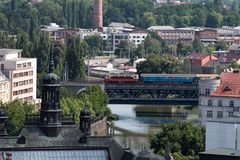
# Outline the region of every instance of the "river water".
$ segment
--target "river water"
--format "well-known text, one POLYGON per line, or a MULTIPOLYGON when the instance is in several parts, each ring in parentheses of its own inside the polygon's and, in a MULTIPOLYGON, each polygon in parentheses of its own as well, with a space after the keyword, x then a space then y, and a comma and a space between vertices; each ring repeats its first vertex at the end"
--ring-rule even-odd
POLYGON ((144 148, 149 148, 149 136, 153 134, 161 131, 161 124, 173 122, 186 120, 197 121, 198 116, 196 112, 196 108, 192 110, 186 109, 182 106, 177 106, 145 105, 117 105, 109 104, 108 106, 111 110, 113 114, 117 114, 119 116, 119 120, 114 122, 115 129, 114 131, 115 135, 115 139, 125 148, 131 148, 135 154, 136 153, 144 148))

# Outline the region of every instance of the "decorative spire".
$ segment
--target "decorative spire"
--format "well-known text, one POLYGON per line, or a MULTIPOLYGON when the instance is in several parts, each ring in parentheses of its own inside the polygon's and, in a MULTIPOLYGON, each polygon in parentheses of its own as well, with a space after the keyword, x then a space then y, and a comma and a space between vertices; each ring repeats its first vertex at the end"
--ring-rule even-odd
POLYGON ((53 73, 54 71, 54 67, 53 54, 54 47, 52 47, 52 49, 50 53, 50 58, 49 69, 49 73, 53 73))
POLYGON ((8 135, 6 127, 6 122, 8 118, 5 112, 1 107, 0 110, 0 136, 4 136, 8 135))

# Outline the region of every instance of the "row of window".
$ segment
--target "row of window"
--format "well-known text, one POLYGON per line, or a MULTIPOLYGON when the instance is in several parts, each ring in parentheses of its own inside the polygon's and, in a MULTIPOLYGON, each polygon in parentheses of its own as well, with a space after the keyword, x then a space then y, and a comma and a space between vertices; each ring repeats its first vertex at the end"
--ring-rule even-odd
MULTIPOLYGON (((208 106, 213 106, 212 100, 208 100, 208 106)), ((234 107, 234 101, 230 101, 229 104, 230 107, 234 107)), ((218 106, 221 107, 222 107, 222 101, 220 99, 218 102, 218 106)))
POLYGON ((21 98, 18 100, 28 101, 33 100, 33 97, 32 96, 28 96, 30 97, 21 98))
POLYGON ((33 92, 33 88, 29 88, 27 89, 26 89, 15 91, 13 93, 14 96, 28 93, 32 93, 33 92))
POLYGON ((6 83, 2 83, 4 84, 0 84, 0 91, 7 90, 8 88, 8 84, 6 83))
MULTIPOLYGON (((208 110, 207 113, 207 118, 212 118, 213 116, 213 111, 208 110)), ((222 118, 223 116, 223 111, 217 111, 217 118, 222 118)), ((231 117, 233 117, 233 112, 228 112, 228 116, 231 117)), ((202 116, 201 113, 201 111, 199 116, 201 117, 202 116)))
POLYGON ((29 79, 31 80, 20 81, 18 82, 14 82, 14 87, 16 87, 25 85, 32 84, 33 83, 33 79, 29 79))
POLYGON ((180 33, 185 34, 189 33, 187 34, 193 34, 193 32, 189 31, 163 31, 159 33, 161 33, 172 34, 170 33, 175 34, 179 34, 180 33))
POLYGON ((17 68, 19 69, 22 68, 31 67, 31 62, 29 62, 25 63, 17 64, 17 68))
POLYGON ((22 72, 13 74, 13 78, 15 78, 27 76, 32 76, 33 75, 33 71, 28 71, 26 72, 22 72))

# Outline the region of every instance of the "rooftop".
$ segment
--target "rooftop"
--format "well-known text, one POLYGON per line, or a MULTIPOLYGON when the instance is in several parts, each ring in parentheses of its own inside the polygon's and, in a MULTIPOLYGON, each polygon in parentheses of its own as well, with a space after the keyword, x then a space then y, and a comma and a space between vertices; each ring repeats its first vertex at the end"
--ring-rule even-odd
POLYGON ((219 149, 214 149, 203 152, 198 153, 200 154, 215 155, 229 156, 233 156, 236 157, 234 156, 240 157, 240 151, 232 149, 224 148, 217 148, 219 149))
POLYGON ((221 75, 221 81, 219 86, 215 92, 213 94, 212 92, 212 96, 219 96, 236 97, 240 97, 240 73, 238 72, 236 73, 226 72, 221 75))
POLYGON ((148 30, 172 30, 176 29, 172 26, 152 26, 147 29, 148 30))
POLYGON ((2 48, 1 50, 0 48, 0 53, 10 54, 15 53, 22 52, 22 50, 18 49, 12 49, 2 48))

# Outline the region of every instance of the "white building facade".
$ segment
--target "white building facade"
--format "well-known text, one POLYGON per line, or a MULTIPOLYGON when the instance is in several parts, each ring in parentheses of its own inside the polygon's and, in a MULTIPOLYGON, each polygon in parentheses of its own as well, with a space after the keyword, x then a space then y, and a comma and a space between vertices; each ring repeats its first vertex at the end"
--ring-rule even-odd
POLYGON ((39 103, 36 97, 37 86, 36 81, 37 74, 36 70, 37 62, 36 58, 22 58, 21 55, 22 50, 14 49, 0 49, 0 56, 1 70, 6 76, 9 80, 9 101, 12 101, 16 99, 35 103, 39 103))
POLYGON ((1 71, 0 74, 0 98, 1 102, 5 103, 8 102, 9 102, 10 84, 9 86, 10 82, 9 80, 1 71))
POLYGON ((205 149, 208 150, 216 149, 221 148, 225 148, 237 150, 240 150, 240 131, 239 133, 240 127, 240 119, 238 118, 227 118, 229 119, 216 120, 208 121, 206 124, 206 138, 205 149))
POLYGON ((237 112, 234 112, 234 110, 240 109, 240 90, 239 86, 240 80, 240 73, 222 73, 220 81, 219 79, 207 80, 200 81, 199 86, 200 90, 199 101, 199 121, 204 125, 206 125, 206 122, 209 121, 213 120, 218 121, 216 120, 222 121, 222 119, 232 118, 238 114, 237 112))

